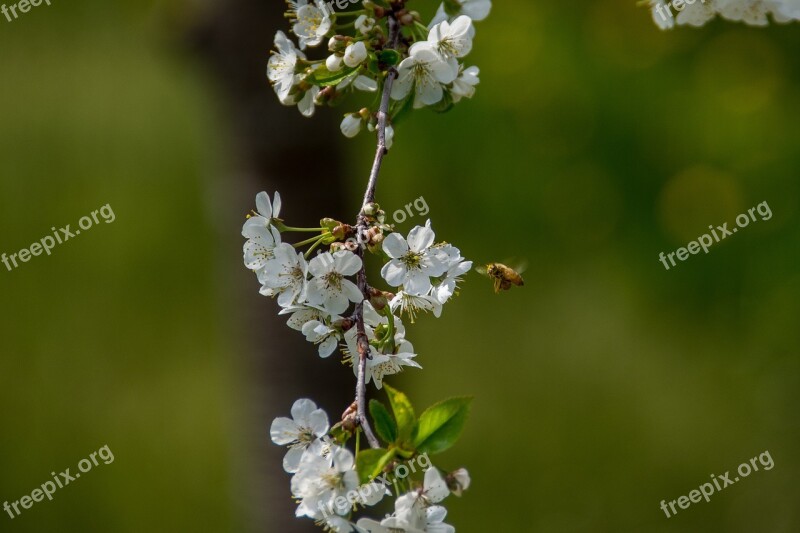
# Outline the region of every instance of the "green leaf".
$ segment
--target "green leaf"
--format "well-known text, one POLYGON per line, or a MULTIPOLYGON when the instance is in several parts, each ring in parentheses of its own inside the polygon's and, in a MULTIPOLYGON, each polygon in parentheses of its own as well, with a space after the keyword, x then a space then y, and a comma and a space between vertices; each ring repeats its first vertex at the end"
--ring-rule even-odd
POLYGON ((460 435, 467 419, 472 398, 466 397, 447 399, 434 405, 424 411, 420 417, 418 429, 414 439, 414 445, 419 453, 425 453, 434 454, 443 452, 454 444, 460 435))
POLYGON ((391 49, 386 49, 377 53, 377 57, 380 62, 386 65, 390 66, 394 66, 400 63, 401 58, 401 54, 395 50, 391 49))
POLYGON ((413 407, 405 394, 396 390, 389 386, 384 384, 384 388, 386 389, 398 428, 397 443, 404 443, 409 442, 416 429, 417 423, 413 407))
POLYGON ((335 72, 329 71, 326 66, 322 65, 314 70, 312 74, 307 80, 310 83, 315 85, 324 86, 336 85, 346 77, 354 72, 358 67, 351 67, 343 66, 343 68, 335 72))
POLYGON ((390 461, 394 458, 395 454, 394 450, 388 450, 381 448, 371 449, 363 450, 359 452, 356 464, 357 471, 359 475, 359 480, 361 484, 367 483, 379 475, 390 461))
POLYGON ((397 439, 397 425, 385 406, 379 400, 373 399, 369 403, 369 410, 372 417, 375 430, 379 437, 388 443, 394 443, 397 439))

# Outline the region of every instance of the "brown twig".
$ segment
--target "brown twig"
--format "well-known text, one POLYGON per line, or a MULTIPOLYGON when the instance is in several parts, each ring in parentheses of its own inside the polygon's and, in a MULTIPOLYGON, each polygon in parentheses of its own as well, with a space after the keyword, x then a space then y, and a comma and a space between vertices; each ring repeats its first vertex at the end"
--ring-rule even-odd
MULTIPOLYGON (((377 114, 377 133, 378 141, 376 153, 356 228, 357 235, 364 236, 368 228, 368 222, 364 210, 367 205, 374 203, 377 182, 383 159, 388 151, 386 145, 386 130, 388 119, 388 112, 392 87, 397 75, 397 70, 392 66, 388 72, 385 79, 380 107, 377 114)), ((356 391, 357 414, 358 420, 371 447, 379 448, 380 444, 373 432, 366 415, 366 361, 369 357, 370 347, 364 326, 363 301, 356 306, 354 315, 357 331, 357 341, 359 358, 356 391)), ((400 25, 394 11, 387 13, 389 32, 389 48, 396 48, 400 37, 400 25)), ((367 281, 365 266, 363 263, 364 247, 360 245, 355 253, 362 259, 362 267, 357 276, 357 284, 365 299, 369 297, 369 287, 367 281)))

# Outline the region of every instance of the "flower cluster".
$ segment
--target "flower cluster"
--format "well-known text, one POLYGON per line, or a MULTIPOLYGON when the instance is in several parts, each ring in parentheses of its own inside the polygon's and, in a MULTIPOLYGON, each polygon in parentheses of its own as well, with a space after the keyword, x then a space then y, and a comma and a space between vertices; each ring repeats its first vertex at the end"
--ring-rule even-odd
POLYGON ((699 27, 713 19, 718 15, 725 19, 757 26, 765 26, 769 23, 768 14, 777 23, 786 23, 800 19, 800 0, 650 0, 653 18, 656 24, 662 29, 670 29, 676 25, 689 25, 699 27))
POLYGON ((472 262, 464 260, 458 248, 444 242, 437 243, 430 222, 412 229, 406 238, 384 223, 385 214, 374 204, 373 226, 367 231, 368 242, 359 243, 351 226, 329 219, 323 219, 318 228, 296 228, 285 225, 280 217, 281 197, 277 192, 272 200, 265 191, 256 196, 256 211, 247 218, 241 233, 247 239, 243 249, 245 266, 254 271, 261 286, 260 294, 275 298, 283 314, 291 315, 287 325, 303 334, 309 342, 317 345, 320 357, 326 358, 333 354, 341 342, 345 362, 352 364, 354 354, 358 353, 355 317, 345 312, 355 304, 363 304, 363 320, 370 351, 365 379, 381 389, 384 376, 400 373, 404 367, 420 368, 412 344, 407 340, 402 317, 407 316, 412 323, 419 312, 430 312, 439 318, 443 306, 455 293, 462 276, 472 268, 472 262), (388 285, 398 289, 396 294, 370 287, 366 295, 351 279, 363 268, 362 258, 353 251, 363 246, 386 259, 381 272, 388 285), (283 241, 282 233, 305 232, 317 234, 294 245, 283 241), (320 246, 329 246, 327 251, 320 250, 320 246), (306 252, 297 249, 308 245, 306 252), (317 254, 308 260, 316 249, 317 254))
MULTIPOLYGON (((406 9, 404 1, 393 0, 389 6, 378 0, 364 0, 360 10, 335 12, 321 0, 289 0, 287 16, 292 23, 292 32, 298 40, 298 46, 281 31, 276 32, 275 50, 269 60, 267 74, 281 103, 290 106, 296 105, 304 116, 312 116, 317 105, 338 105, 350 92, 375 92, 384 87, 388 71, 396 71, 397 79, 391 89, 391 102, 386 130, 387 147, 391 147, 394 134, 392 123, 402 114, 413 108, 432 106, 438 111, 446 111, 463 98, 471 98, 479 81, 479 67, 465 65, 460 61, 470 52, 475 34, 473 22, 485 19, 491 10, 491 0, 445 0, 428 26, 423 24, 417 12, 406 9), (320 46, 327 42, 327 54, 317 59, 309 59, 303 51, 320 46), (391 38, 390 18, 399 25, 396 39, 391 38)), ((340 130, 348 138, 354 137, 365 127, 373 132, 377 125, 377 104, 344 115, 340 130)))
POLYGON ((370 382, 387 393, 394 415, 375 398, 368 404, 377 434, 387 447, 382 448, 374 435, 369 450, 359 450, 363 419, 358 412, 358 401, 347 409, 339 422, 331 428, 327 414, 308 399, 297 400, 291 410, 291 418, 278 418, 272 423, 271 436, 274 443, 289 447, 282 463, 285 471, 292 474, 291 493, 299 503, 296 515, 312 518, 327 530, 348 532, 423 531, 455 531, 443 522, 446 512, 438 503, 451 492, 459 495, 469 484, 469 476, 463 468, 444 478, 430 462, 420 482, 390 472, 397 461, 443 452, 456 441, 465 422, 470 398, 453 398, 432 406, 417 419, 407 397, 384 383, 384 378, 398 373, 407 367, 420 368, 413 345, 407 340, 403 317, 413 320, 420 311, 437 315, 456 292, 462 276, 470 270, 473 262, 464 260, 458 248, 437 240, 429 221, 403 236, 385 223, 385 214, 376 203, 366 205, 356 227, 331 219, 322 219, 318 228, 289 227, 281 217, 281 195, 262 192, 256 196, 256 210, 251 213, 242 227, 244 264, 257 275, 261 294, 276 299, 282 314, 289 314, 288 326, 301 332, 316 347, 321 358, 330 357, 340 346, 343 362, 351 364, 357 377, 361 371, 365 388, 370 382), (394 513, 381 521, 365 519, 352 522, 353 511, 379 503, 390 492, 387 475, 397 494, 394 513), (366 285, 363 258, 366 251, 383 258, 382 277, 396 294, 366 285), (311 237, 289 245, 284 236, 296 232, 313 233, 311 237), (345 447, 355 437, 354 453, 345 447))
MULTIPOLYGON (((414 481, 409 475, 409 467, 401 464, 395 468, 394 451, 383 450, 364 459, 369 452, 364 451, 358 460, 342 443, 342 425, 330 429, 327 414, 311 400, 299 399, 291 407, 291 418, 279 417, 273 421, 270 432, 273 443, 288 447, 283 464, 285 471, 293 475, 291 482, 292 495, 297 502, 296 516, 310 518, 327 531, 367 533, 423 532, 454 533, 456 528, 443 522, 446 516, 446 509, 438 504, 451 493, 459 497, 470 485, 470 476, 466 469, 460 468, 445 476, 432 464, 426 452, 410 452, 412 456, 417 455, 417 464, 422 465, 425 458, 426 468, 421 474, 422 480, 414 481), (377 505, 386 496, 393 496, 392 488, 398 491, 393 513, 380 521, 363 517, 354 524, 352 514, 356 510, 377 505), (370 470, 376 475, 363 475, 370 470)), ((397 431, 397 425, 383 428, 387 431, 397 431)), ((402 402, 404 397, 398 391, 393 391, 402 402)), ((388 422, 395 422, 387 412, 388 422)), ((415 474, 414 463, 409 462, 415 474)))

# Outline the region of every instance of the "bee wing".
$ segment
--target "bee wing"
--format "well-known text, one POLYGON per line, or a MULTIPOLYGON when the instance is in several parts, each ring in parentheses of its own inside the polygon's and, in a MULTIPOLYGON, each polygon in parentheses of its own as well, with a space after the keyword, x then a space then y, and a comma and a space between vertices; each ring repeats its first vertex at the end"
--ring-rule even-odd
POLYGON ((528 261, 525 259, 521 259, 517 257, 511 257, 505 259, 500 263, 506 266, 518 273, 522 273, 527 269, 528 265, 528 261))
POLYGON ((488 276, 488 270, 486 265, 478 265, 473 268, 473 270, 474 270, 480 274, 486 276, 488 276))

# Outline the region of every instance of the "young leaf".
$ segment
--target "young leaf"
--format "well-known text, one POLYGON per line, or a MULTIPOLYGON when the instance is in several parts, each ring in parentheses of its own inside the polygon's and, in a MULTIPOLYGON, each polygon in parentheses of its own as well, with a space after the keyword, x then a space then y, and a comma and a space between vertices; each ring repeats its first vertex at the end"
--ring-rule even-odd
POLYGON ((344 66, 339 70, 335 72, 331 72, 323 64, 315 69, 309 80, 310 83, 322 86, 326 86, 335 85, 342 81, 346 77, 354 72, 356 68, 344 66))
POLYGON ((397 433, 398 433, 397 440, 400 444, 410 440, 416 429, 416 417, 412 406, 406 395, 389 386, 384 383, 384 388, 386 389, 398 428, 397 433))
POLYGON ((377 57, 380 62, 386 65, 390 66, 394 66, 399 64, 402 58, 402 57, 398 51, 391 49, 386 49, 377 53, 377 57))
POLYGON ((359 477, 359 482, 362 484, 369 482, 381 473, 388 463, 394 458, 395 454, 394 450, 388 450, 381 448, 369 449, 360 451, 358 455, 356 467, 359 477))
POLYGON ((374 428, 379 437, 387 443, 394 443, 397 439, 397 427, 396 423, 384 405, 376 399, 371 399, 369 405, 369 410, 373 420, 374 428))
POLYGON ((433 454, 440 453, 451 447, 456 441, 461 433, 468 416, 469 408, 472 398, 463 397, 449 399, 435 404, 424 411, 420 417, 417 432, 414 439, 414 445, 418 452, 433 454))

